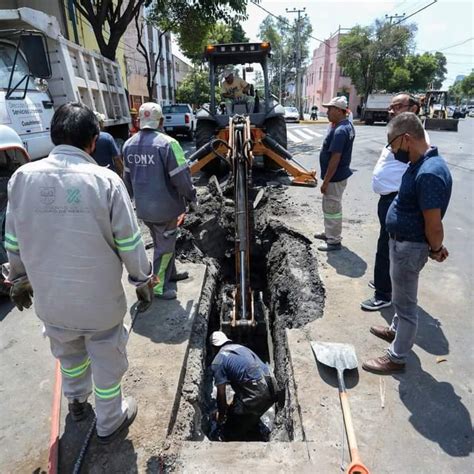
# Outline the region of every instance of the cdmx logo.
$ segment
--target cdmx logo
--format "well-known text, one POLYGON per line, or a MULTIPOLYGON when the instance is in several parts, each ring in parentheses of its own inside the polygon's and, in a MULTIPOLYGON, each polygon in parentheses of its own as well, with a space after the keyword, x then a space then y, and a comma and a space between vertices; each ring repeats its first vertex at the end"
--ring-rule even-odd
POLYGON ((67 202, 70 204, 76 204, 80 203, 80 190, 76 188, 71 188, 66 190, 67 194, 67 202))

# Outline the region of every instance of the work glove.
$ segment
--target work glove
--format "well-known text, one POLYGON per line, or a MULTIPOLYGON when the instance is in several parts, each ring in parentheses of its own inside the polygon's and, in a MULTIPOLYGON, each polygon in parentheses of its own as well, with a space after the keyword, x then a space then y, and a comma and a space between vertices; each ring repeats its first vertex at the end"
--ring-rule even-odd
POLYGON ((20 311, 23 311, 24 308, 29 309, 32 304, 33 290, 28 280, 24 280, 18 283, 14 283, 10 290, 10 296, 11 300, 20 311))
POLYGON ((158 277, 154 276, 155 277, 150 278, 146 283, 136 288, 136 293, 138 301, 137 311, 142 312, 146 311, 151 305, 154 297, 153 288, 159 281, 158 277))

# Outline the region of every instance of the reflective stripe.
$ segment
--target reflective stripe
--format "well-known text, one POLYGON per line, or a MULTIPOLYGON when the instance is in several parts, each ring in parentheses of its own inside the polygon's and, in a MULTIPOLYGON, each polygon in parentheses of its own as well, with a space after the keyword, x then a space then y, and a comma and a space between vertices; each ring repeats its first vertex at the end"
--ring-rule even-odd
POLYGON ((17 251, 19 250, 18 239, 13 235, 9 233, 5 233, 5 248, 8 250, 13 251, 17 251))
POLYGON ((121 383, 119 382, 118 384, 108 389, 100 389, 96 387, 94 387, 94 391, 96 396, 99 398, 104 399, 110 399, 115 397, 119 395, 121 391, 121 383))
POLYGON ((18 243, 18 239, 13 235, 9 233, 5 233, 5 238, 12 242, 13 243, 18 243))
POLYGON ((184 164, 176 168, 169 173, 169 176, 172 177, 184 170, 188 168, 188 165, 186 164, 184 164))
POLYGON ((173 253, 167 253, 162 255, 159 271, 158 271, 157 275, 159 278, 159 282, 153 289, 154 293, 160 295, 163 293, 163 289, 165 280, 165 275, 167 267, 173 255, 173 253))
POLYGON ((5 241, 5 246, 6 250, 14 251, 18 251, 19 250, 19 246, 18 245, 14 245, 10 243, 7 241, 5 241))
POLYGON ((170 144, 172 149, 178 165, 181 166, 187 164, 183 149, 182 148, 179 143, 175 140, 174 140, 170 142, 170 144))
POLYGON ((142 239, 141 234, 139 229, 132 237, 121 239, 114 239, 115 242, 117 246, 117 249, 122 252, 132 251, 133 250, 141 243, 142 239))
POLYGON ((81 376, 86 372, 89 367, 91 363, 91 362, 90 358, 87 358, 81 365, 68 369, 67 369, 62 366, 61 367, 61 372, 68 377, 72 378, 76 378, 81 376))
POLYGON ((328 213, 324 213, 324 218, 329 219, 342 219, 342 212, 338 213, 333 213, 335 214, 328 213))

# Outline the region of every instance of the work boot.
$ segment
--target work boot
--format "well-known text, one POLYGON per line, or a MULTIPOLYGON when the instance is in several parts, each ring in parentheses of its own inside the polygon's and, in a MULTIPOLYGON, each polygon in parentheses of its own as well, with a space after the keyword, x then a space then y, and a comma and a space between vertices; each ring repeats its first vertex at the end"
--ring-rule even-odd
POLYGON ((405 363, 396 363, 391 360, 387 354, 383 356, 366 361, 362 364, 362 368, 367 371, 384 375, 387 374, 395 373, 404 371, 405 367, 405 363))
POLYGON ((375 297, 373 297, 362 302, 361 304, 361 308, 367 311, 377 311, 383 308, 391 306, 391 301, 381 300, 375 297))
POLYGON ((325 241, 327 240, 327 238, 323 231, 322 233, 318 233, 314 234, 314 238, 325 241))
POLYGON ((342 247, 341 243, 334 244, 332 243, 327 243, 318 247, 318 250, 327 252, 334 251, 338 251, 342 249, 342 247))
POLYGON ((189 278, 189 273, 186 271, 182 272, 177 272, 173 275, 171 276, 170 281, 174 281, 175 282, 184 280, 189 278))
POLYGON ((104 445, 110 443, 117 438, 132 424, 136 417, 138 411, 138 407, 136 401, 131 397, 126 397, 125 401, 127 405, 127 415, 125 419, 119 427, 115 431, 110 434, 106 436, 101 436, 97 435, 97 439, 99 443, 104 445))
POLYGON ((165 290, 162 294, 159 294, 155 293, 155 297, 160 299, 169 300, 175 299, 177 298, 177 294, 176 290, 171 289, 167 289, 169 290, 165 290))
POLYGON ((83 420, 87 418, 92 409, 90 404, 87 401, 81 402, 74 398, 73 402, 68 404, 69 413, 74 422, 78 422, 83 420))
POLYGON ((371 327, 370 328, 370 333, 390 343, 395 339, 395 337, 396 333, 388 327, 382 326, 373 326, 371 327))

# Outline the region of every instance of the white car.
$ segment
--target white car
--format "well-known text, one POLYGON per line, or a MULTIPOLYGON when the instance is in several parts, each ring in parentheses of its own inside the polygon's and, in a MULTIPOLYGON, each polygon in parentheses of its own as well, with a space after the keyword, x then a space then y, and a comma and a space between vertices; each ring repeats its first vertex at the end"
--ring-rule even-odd
POLYGON ((299 120, 299 113, 297 108, 295 107, 284 107, 284 117, 285 121, 289 122, 290 121, 297 122, 298 124, 299 120))
POLYGON ((473 108, 469 110, 468 116, 470 117, 474 117, 474 108, 473 108))

